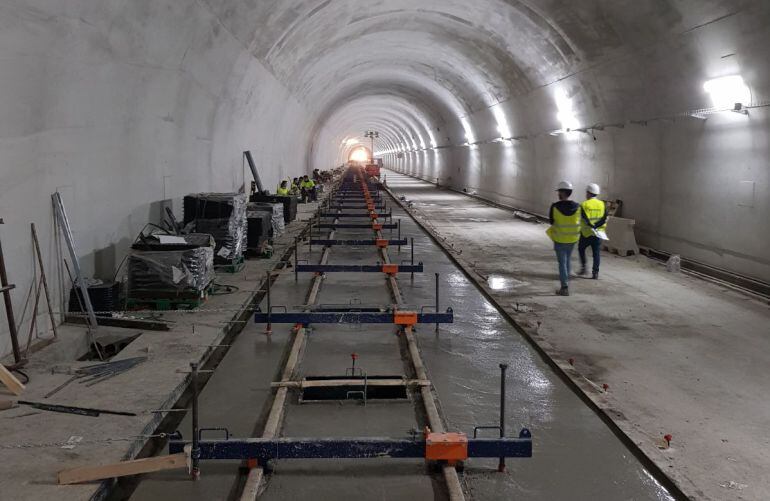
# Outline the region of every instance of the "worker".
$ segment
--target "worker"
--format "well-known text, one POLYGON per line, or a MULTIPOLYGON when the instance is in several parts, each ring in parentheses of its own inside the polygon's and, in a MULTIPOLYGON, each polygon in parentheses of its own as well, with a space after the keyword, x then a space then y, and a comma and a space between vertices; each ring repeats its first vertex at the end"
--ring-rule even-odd
POLYGON ((278 188, 276 192, 277 195, 282 196, 289 196, 290 192, 290 190, 288 186, 288 182, 285 180, 283 180, 278 188))
POLYGON ((598 279, 599 273, 602 238, 599 236, 605 234, 607 217, 605 203, 597 198, 600 193, 600 188, 598 184, 594 183, 589 183, 586 188, 586 200, 581 203, 581 234, 578 246, 579 256, 581 264, 580 275, 583 276, 587 275, 587 265, 586 248, 591 247, 593 256, 592 269, 592 279, 598 279))
POLYGON ((315 182, 310 179, 308 175, 305 175, 301 181, 300 185, 302 192, 302 202, 305 203, 309 200, 312 201, 316 201, 317 198, 315 182))
POLYGON ((569 279, 571 268, 571 257, 574 246, 579 240, 580 234, 580 205, 568 198, 572 195, 573 185, 568 181, 562 181, 556 186, 559 200, 551 205, 549 213, 550 226, 546 232, 553 242, 558 264, 559 276, 561 287, 557 294, 563 296, 569 296, 569 279))
POLYGON ((299 178, 295 177, 292 181, 290 188, 290 193, 295 196, 299 196, 301 192, 300 187, 299 188, 300 183, 299 178))

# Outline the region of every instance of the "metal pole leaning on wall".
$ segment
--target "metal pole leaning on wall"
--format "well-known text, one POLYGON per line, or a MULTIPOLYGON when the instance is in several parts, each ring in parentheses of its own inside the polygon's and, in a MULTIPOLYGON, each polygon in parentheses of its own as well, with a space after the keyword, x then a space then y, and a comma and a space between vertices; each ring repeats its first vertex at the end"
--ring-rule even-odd
MULTIPOLYGON (((81 293, 91 329, 96 329, 98 325, 97 321, 84 279, 75 248, 70 225, 60 194, 57 192, 52 195, 55 216, 58 220, 69 252, 71 261, 75 272, 76 285, 79 289, 81 293)), ((94 343, 89 329, 90 342, 94 343)))
MULTIPOLYGON (((2 249, 2 245, 0 242, 0 288, 3 294, 5 306, 15 365, 21 364, 23 360, 21 356, 18 340, 18 333, 16 328, 16 324, 10 292, 16 286, 8 283, 7 272, 2 249)), ((3 220, 0 218, 0 224, 3 224, 3 220)))

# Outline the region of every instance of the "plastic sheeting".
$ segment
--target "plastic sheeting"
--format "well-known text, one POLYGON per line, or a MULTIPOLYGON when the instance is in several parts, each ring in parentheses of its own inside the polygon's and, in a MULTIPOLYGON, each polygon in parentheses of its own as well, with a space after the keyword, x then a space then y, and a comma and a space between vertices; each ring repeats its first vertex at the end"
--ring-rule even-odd
POLYGON ((216 241, 215 258, 219 261, 230 261, 241 257, 246 247, 247 241, 247 220, 246 215, 247 195, 238 193, 199 193, 186 196, 184 201, 185 211, 185 222, 194 221, 196 231, 200 233, 207 233, 212 235, 216 241))
POLYGON ((138 291, 159 290, 188 290, 201 291, 205 290, 214 278, 214 251, 212 247, 205 246, 183 250, 169 250, 161 251, 131 249, 128 259, 128 284, 129 296, 138 291))

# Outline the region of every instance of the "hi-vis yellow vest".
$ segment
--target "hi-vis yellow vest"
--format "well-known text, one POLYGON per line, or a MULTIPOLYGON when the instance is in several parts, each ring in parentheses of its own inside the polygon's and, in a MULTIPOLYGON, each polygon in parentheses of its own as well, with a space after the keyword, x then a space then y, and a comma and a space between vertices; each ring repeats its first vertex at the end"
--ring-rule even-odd
POLYGON ((279 187, 278 189, 277 187, 277 195, 281 196, 285 196, 289 195, 289 189, 287 188, 283 188, 279 187))
POLYGON ((556 243, 575 243, 579 240, 580 234, 580 210, 576 210, 574 214, 570 216, 566 216, 554 206, 553 213, 554 224, 550 226, 546 232, 549 237, 556 243))
MULTIPOLYGON (((581 203, 581 207, 592 225, 601 219, 605 214, 606 209, 603 201, 596 198, 591 198, 581 203)), ((581 234, 585 237, 589 237, 594 235, 591 227, 589 227, 581 217, 581 234)), ((606 222, 604 225, 596 229, 601 230, 606 230, 606 222)))

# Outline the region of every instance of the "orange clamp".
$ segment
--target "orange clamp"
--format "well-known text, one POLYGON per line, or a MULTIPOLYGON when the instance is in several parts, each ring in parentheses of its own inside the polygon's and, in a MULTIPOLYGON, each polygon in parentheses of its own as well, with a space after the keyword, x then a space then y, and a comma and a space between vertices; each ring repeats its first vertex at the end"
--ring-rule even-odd
POLYGON ((394 316, 394 324, 402 326, 413 326, 417 324, 418 316, 417 311, 395 311, 394 316))
POLYGON ((383 264, 382 267, 382 271, 387 274, 390 275, 394 275, 398 273, 399 264, 383 264))
POLYGON ((386 239, 376 239, 375 242, 377 247, 380 248, 387 248, 388 246, 388 240, 386 239))
POLYGON ((372 229, 375 231, 379 231, 383 229, 383 225, 380 223, 373 223, 372 225, 372 229))
POLYGON ((436 433, 432 432, 428 429, 426 433, 425 449, 426 459, 448 461, 451 465, 458 461, 462 461, 468 459, 468 441, 467 436, 463 433, 436 433))

